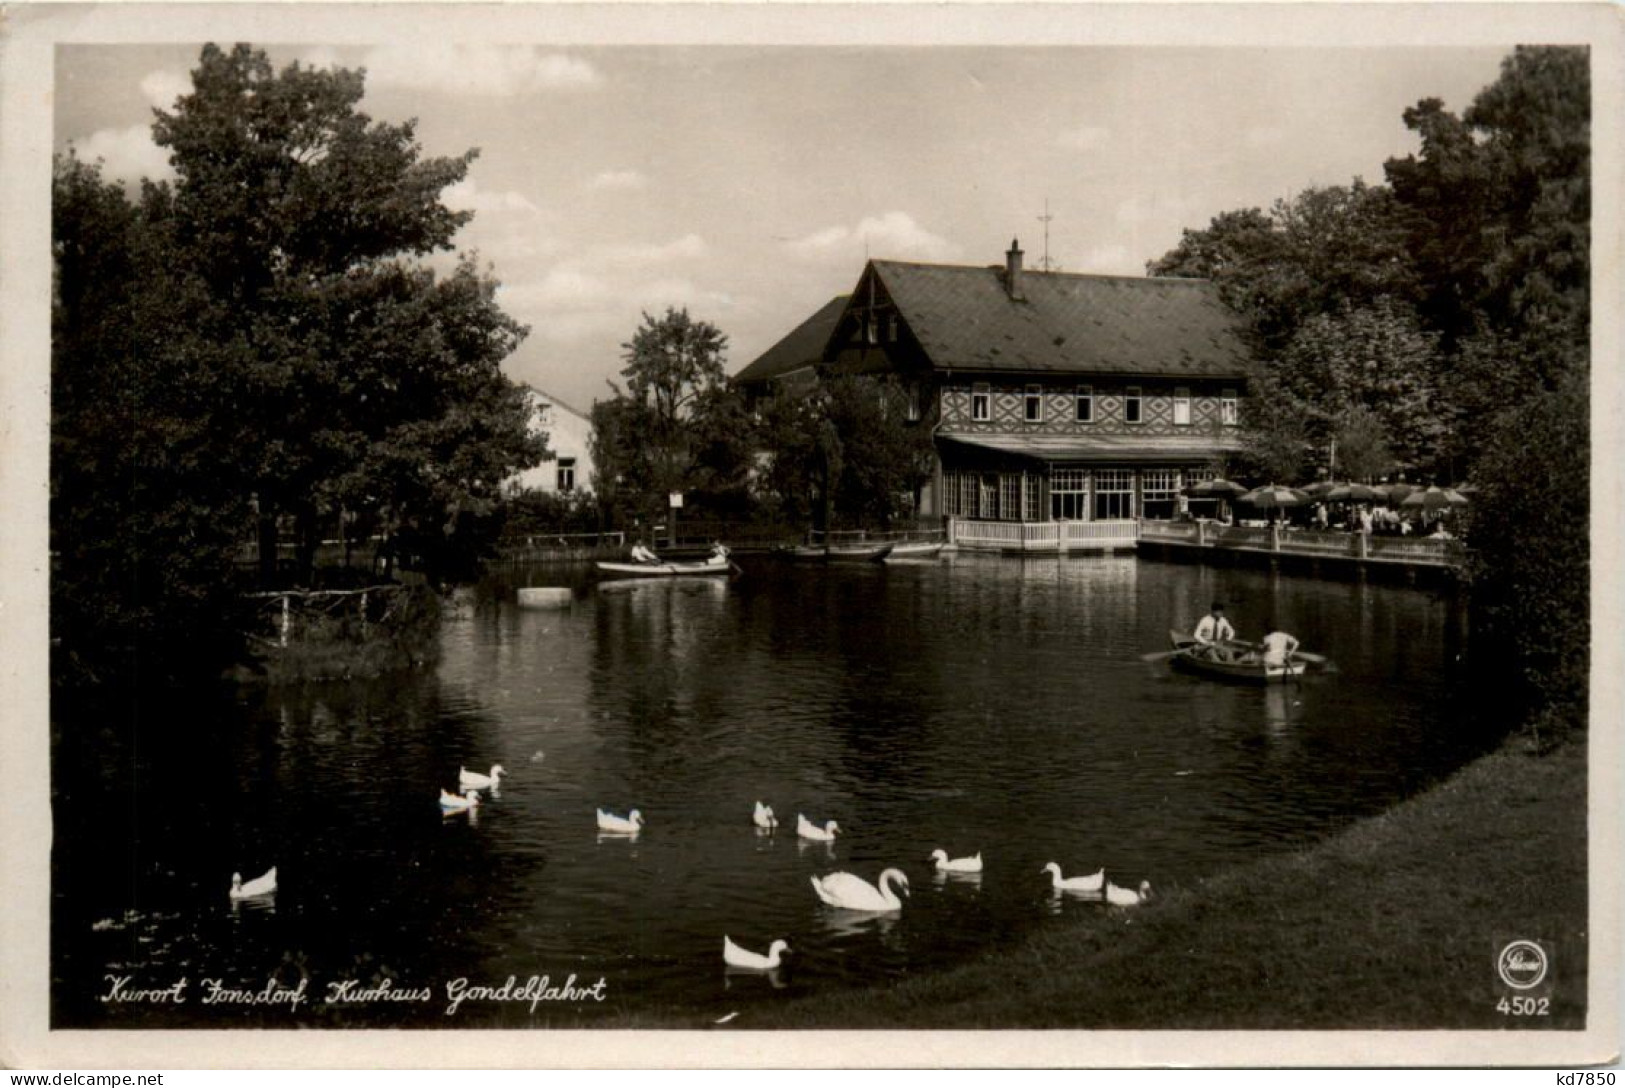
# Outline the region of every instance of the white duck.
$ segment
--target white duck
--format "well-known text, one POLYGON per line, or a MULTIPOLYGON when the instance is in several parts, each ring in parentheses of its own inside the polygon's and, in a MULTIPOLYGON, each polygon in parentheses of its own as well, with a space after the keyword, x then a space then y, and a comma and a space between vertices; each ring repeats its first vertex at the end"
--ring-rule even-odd
POLYGON ((275 865, 262 875, 245 883, 242 880, 240 873, 233 873, 231 886, 229 894, 231 899, 240 899, 272 894, 277 890, 277 870, 275 865))
POLYGON ((469 771, 465 768, 460 767, 459 774, 459 787, 465 790, 472 789, 500 789, 500 777, 507 772, 500 764, 493 764, 488 775, 469 771))
POLYGON ((1046 865, 1043 871, 1052 875, 1052 887, 1058 891, 1080 893, 1099 893, 1105 884, 1104 868, 1092 874, 1063 879, 1061 867, 1056 863, 1052 862, 1046 865))
POLYGON ((742 969, 758 971, 769 971, 777 969, 781 964, 781 954, 790 951, 787 941, 781 939, 773 941, 766 955, 752 952, 732 942, 730 937, 724 935, 724 962, 729 966, 742 969))
POLYGON ((440 792, 439 803, 442 809, 448 812, 456 812, 467 811, 477 808, 480 802, 478 792, 474 790, 467 790, 464 795, 453 794, 443 788, 440 792))
POLYGON ((1112 905, 1123 906, 1132 906, 1137 905, 1151 898, 1151 886, 1149 880, 1142 880, 1137 891, 1108 883, 1106 887, 1106 901, 1112 905))
POLYGON ((753 819, 754 824, 758 829, 771 830, 778 826, 778 822, 772 808, 758 800, 755 804, 753 819))
POLYGON ((909 883, 906 874, 896 868, 888 868, 880 874, 877 887, 848 872, 835 872, 821 878, 815 876, 810 878, 816 893, 822 902, 829 906, 849 910, 879 912, 898 911, 903 903, 890 886, 893 881, 900 885, 905 895, 909 894, 909 883))
POLYGON ((634 809, 625 817, 618 816, 601 809, 596 810, 597 824, 600 831, 615 834, 634 835, 638 834, 644 822, 639 810, 634 809))
POLYGON ((960 873, 981 873, 983 868, 982 858, 980 851, 975 856, 950 859, 945 851, 941 849, 933 850, 931 857, 935 864, 936 869, 941 872, 960 873))
POLYGON ((802 814, 798 813, 798 818, 797 832, 799 837, 814 841, 833 842, 840 829, 834 820, 829 821, 821 828, 811 822, 802 814))

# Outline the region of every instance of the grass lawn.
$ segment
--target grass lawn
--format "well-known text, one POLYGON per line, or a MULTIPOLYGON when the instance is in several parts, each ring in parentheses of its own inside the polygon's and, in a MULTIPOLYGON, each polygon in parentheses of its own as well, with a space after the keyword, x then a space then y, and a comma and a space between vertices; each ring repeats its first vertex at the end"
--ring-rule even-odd
POLYGON ((1426 792, 1305 851, 1268 859, 1188 887, 1171 889, 1147 905, 1058 924, 986 960, 870 990, 827 994, 743 1013, 735 1028, 923 1028, 1366 1029, 1583 1028, 1587 950, 1586 759, 1582 740, 1542 757, 1524 754, 1515 741, 1426 792), (1516 1019, 1498 1012, 1497 951, 1516 937, 1541 938, 1553 952, 1548 1016, 1516 1019))

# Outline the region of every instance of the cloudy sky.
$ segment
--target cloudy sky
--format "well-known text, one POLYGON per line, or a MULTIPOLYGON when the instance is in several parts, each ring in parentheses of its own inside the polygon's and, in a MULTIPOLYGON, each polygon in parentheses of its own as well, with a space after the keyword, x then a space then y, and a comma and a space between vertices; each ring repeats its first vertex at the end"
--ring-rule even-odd
MULTIPOLYGON (((1042 214, 1048 201, 1050 259, 1066 271, 1133 274, 1221 210, 1263 205, 1312 185, 1381 179, 1384 159, 1416 150, 1401 111, 1430 95, 1459 111, 1497 75, 1499 48, 779 47, 340 47, 268 45, 272 59, 367 68, 366 111, 383 120, 418 118, 424 151, 435 156, 481 149, 466 182, 445 194, 449 203, 478 213, 458 239, 495 268, 503 305, 533 330, 508 365, 511 375, 585 409, 622 367, 621 348, 645 312, 683 305, 730 336, 728 369, 737 371, 825 301, 854 284, 866 256, 975 264, 996 263, 1016 235, 1034 266, 1044 254, 1042 214)), ((148 136, 153 111, 187 89, 200 44, 59 47, 53 135, 123 178, 169 176, 168 162, 148 136)))

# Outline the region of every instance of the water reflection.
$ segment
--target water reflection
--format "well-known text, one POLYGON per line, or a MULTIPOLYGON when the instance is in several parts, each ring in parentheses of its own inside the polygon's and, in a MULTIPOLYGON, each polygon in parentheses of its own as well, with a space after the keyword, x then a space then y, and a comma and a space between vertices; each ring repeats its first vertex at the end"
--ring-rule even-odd
MULTIPOLYGON (((1118 557, 1019 562, 963 555, 951 564, 843 571, 757 565, 738 581, 642 582, 578 594, 572 609, 533 613, 483 589, 446 616, 438 668, 378 682, 202 695, 115 715, 65 710, 60 726, 95 742, 59 746, 54 769, 53 1014, 63 1025, 158 1021, 174 1012, 109 1008, 85 997, 113 964, 263 979, 296 956, 317 981, 392 972, 399 977, 605 974, 620 1010, 724 1001, 713 972, 719 935, 744 925, 785 936, 801 956, 787 989, 866 984, 965 960, 1068 909, 1038 875, 1048 859, 1106 867, 1118 883, 1177 887, 1270 851, 1294 848, 1406 794, 1491 743, 1455 697, 1464 628, 1450 604, 1416 591, 1118 557), (1244 636, 1274 615, 1342 671, 1291 686, 1235 687, 1140 662, 1219 598, 1244 636), (840 862, 866 874, 911 857, 903 867, 935 889, 882 916, 822 908, 808 884, 840 862), (836 845, 744 831, 743 816, 759 798, 781 812, 836 816, 846 832, 836 845), (481 809, 437 821, 429 806, 463 766, 515 768, 481 809), (288 876, 276 903, 221 909, 231 869, 279 863, 288 876), (591 812, 606 802, 656 813, 658 835, 592 834, 591 812), (925 857, 950 843, 984 847, 994 864, 985 874, 937 873, 925 857)), ((742 992, 775 993, 776 982, 737 979, 742 992)), ((386 1009, 376 1023, 418 1023, 386 1009)))

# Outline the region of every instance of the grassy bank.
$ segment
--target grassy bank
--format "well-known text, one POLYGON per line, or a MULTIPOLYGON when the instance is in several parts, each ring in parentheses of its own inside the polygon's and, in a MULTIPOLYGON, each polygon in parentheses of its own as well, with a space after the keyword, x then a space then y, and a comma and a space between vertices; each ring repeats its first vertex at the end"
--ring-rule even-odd
POLYGON ((871 990, 831 994, 744 1012, 733 1026, 789 1028, 1070 1028, 1251 1029, 1583 1027, 1586 977, 1586 759, 1582 740, 1540 758, 1525 754, 1515 741, 1434 788, 1314 848, 1257 863, 1189 887, 1169 889, 1151 903, 1057 925, 980 962, 871 990), (1497 1011, 1496 954, 1502 943, 1515 937, 1539 937, 1555 947, 1549 1017, 1514 1019, 1497 1011))

